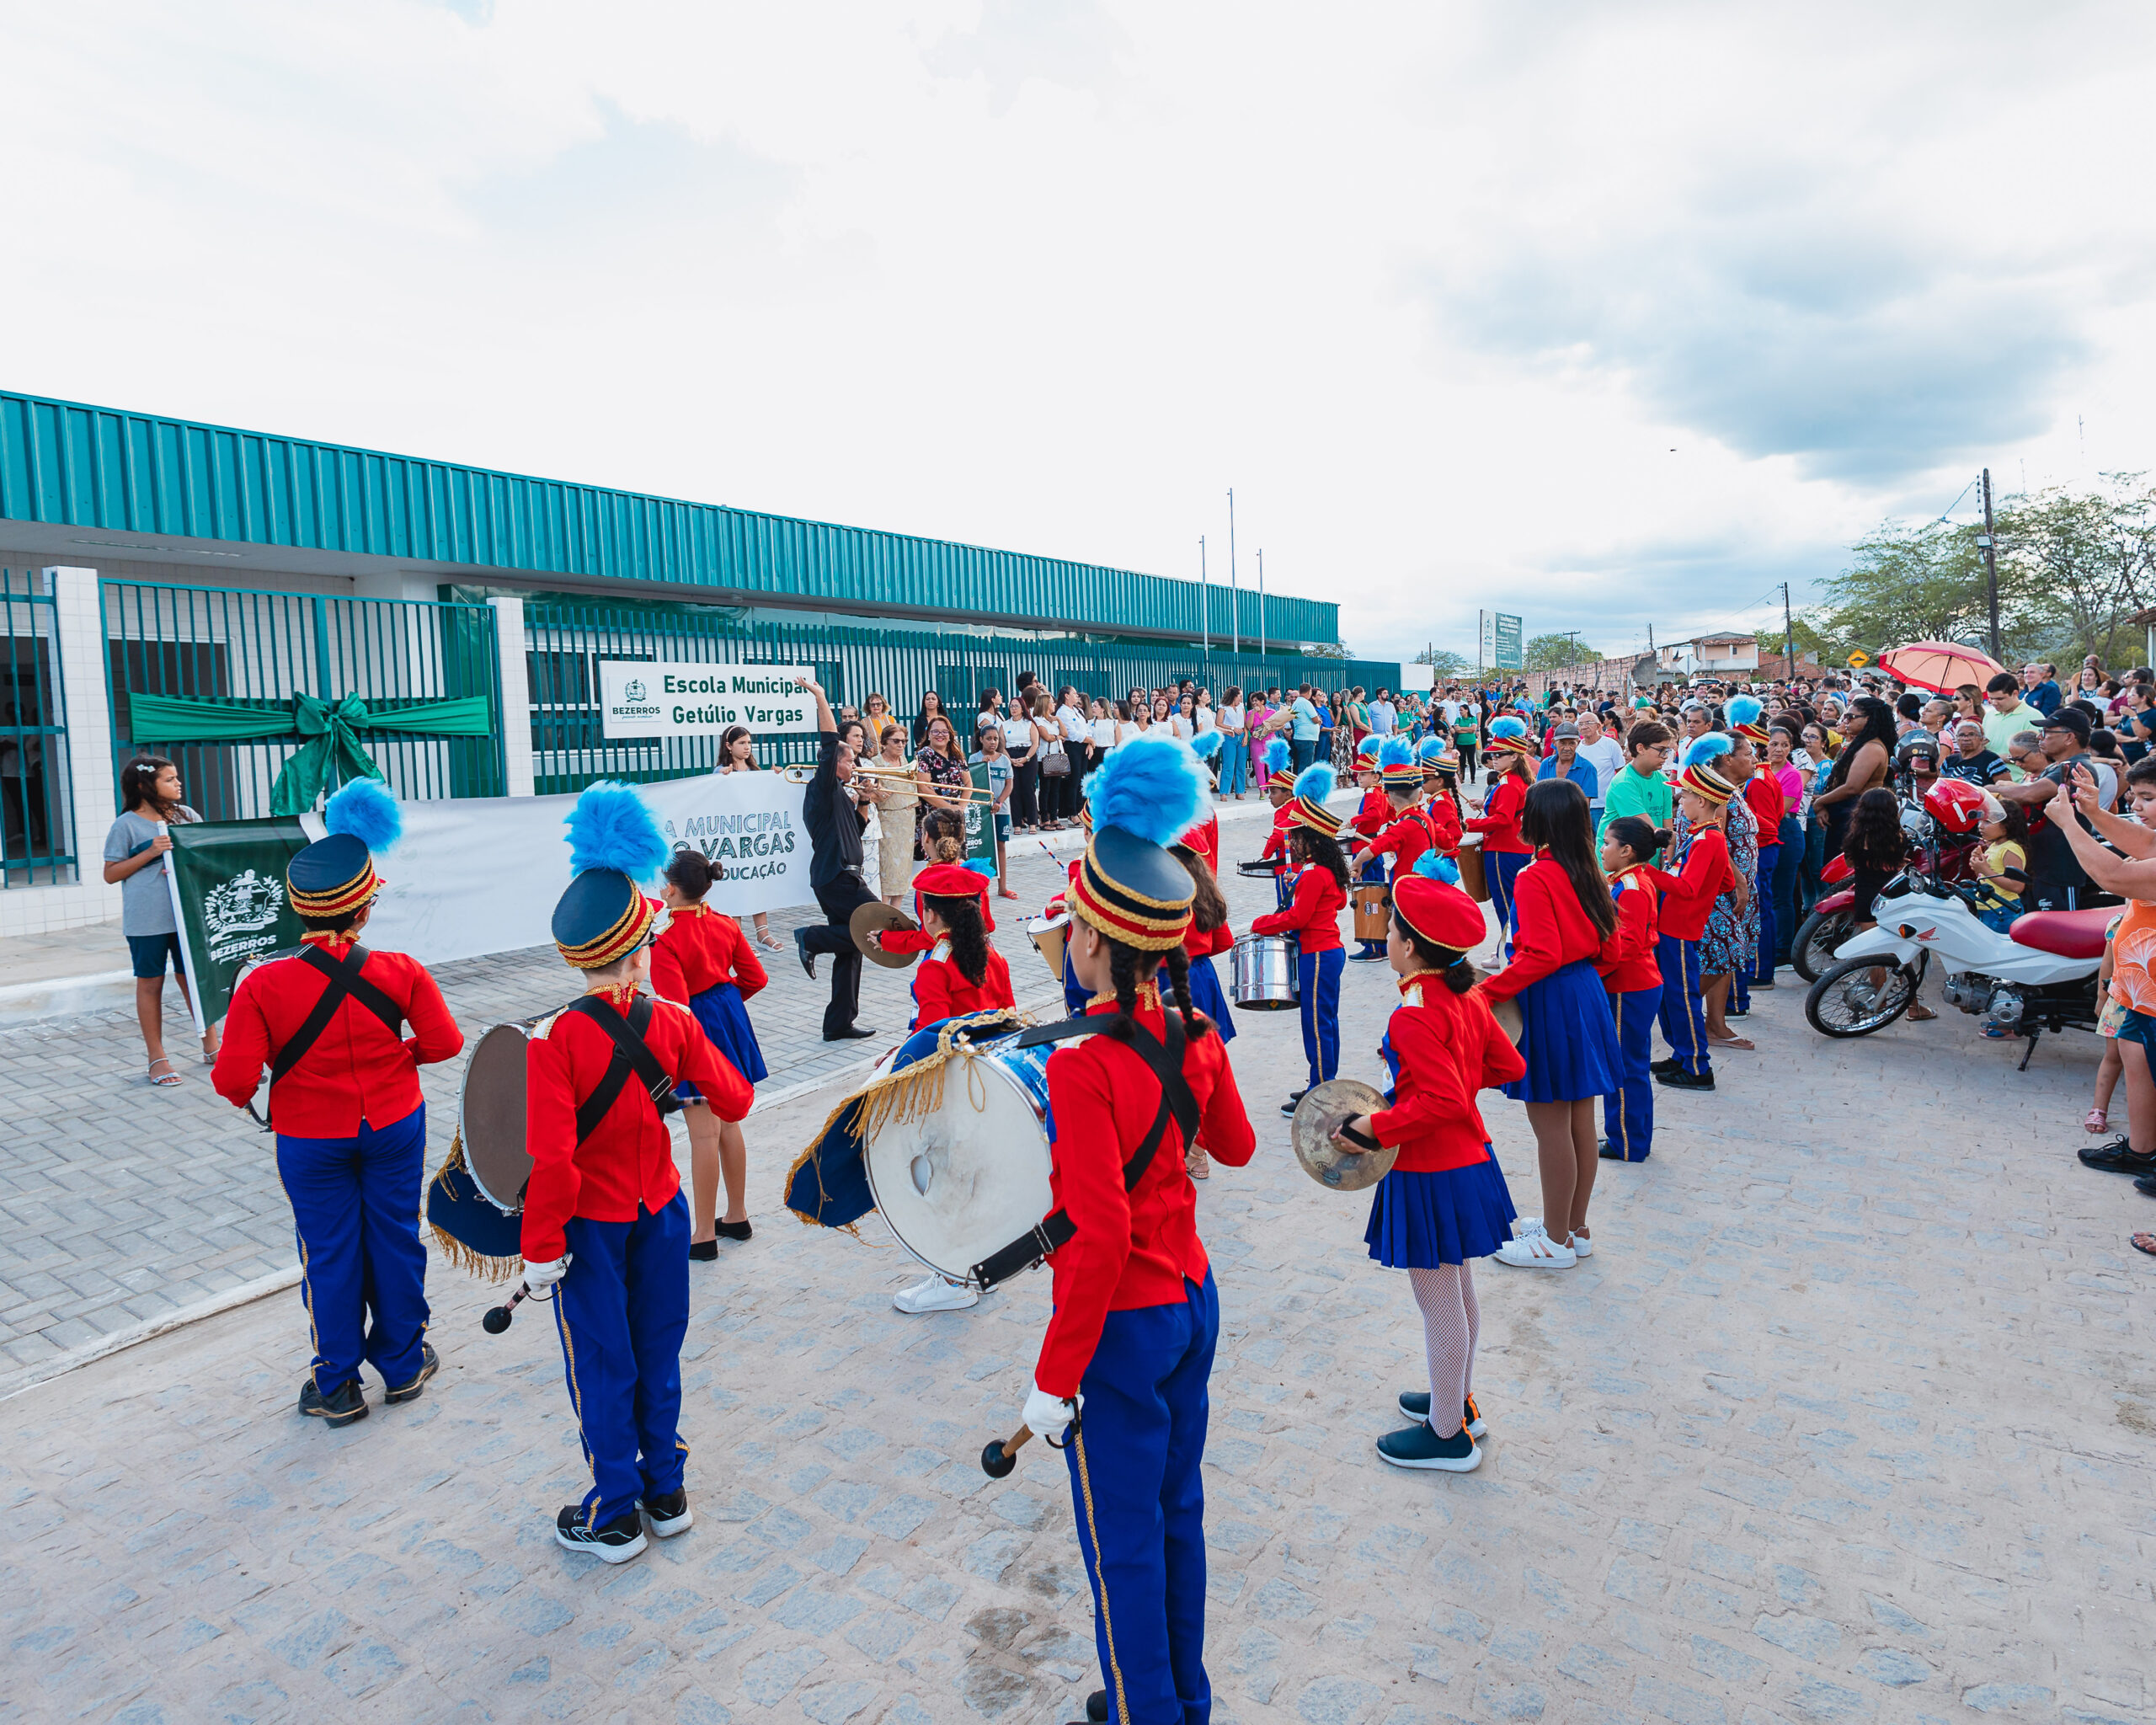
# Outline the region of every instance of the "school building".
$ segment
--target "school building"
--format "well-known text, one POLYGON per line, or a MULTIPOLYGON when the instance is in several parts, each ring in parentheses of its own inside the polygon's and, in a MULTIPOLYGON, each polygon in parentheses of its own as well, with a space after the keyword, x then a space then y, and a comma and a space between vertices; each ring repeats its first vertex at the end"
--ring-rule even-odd
POLYGON ((99 856, 125 761, 152 751, 180 765, 189 804, 211 820, 263 815, 279 770, 306 747, 362 749, 403 798, 560 793, 602 777, 650 781, 710 769, 716 737, 630 741, 601 735, 598 665, 606 660, 814 665, 836 705, 880 692, 904 715, 931 688, 959 711, 1024 671, 1102 695, 1196 676, 1211 685, 1400 684, 1400 665, 1341 660, 1337 605, 1071 562, 0 392, 0 936, 116 917, 119 889, 102 885, 99 856))

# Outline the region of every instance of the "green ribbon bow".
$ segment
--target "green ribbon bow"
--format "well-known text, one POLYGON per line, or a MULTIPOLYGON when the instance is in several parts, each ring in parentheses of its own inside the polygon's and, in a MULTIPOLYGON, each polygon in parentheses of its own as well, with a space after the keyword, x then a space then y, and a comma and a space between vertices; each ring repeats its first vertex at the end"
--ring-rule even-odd
POLYGON ((130 738, 137 744, 231 741, 294 736, 305 740, 280 770, 271 788, 271 814, 291 816, 313 809, 324 791, 354 778, 384 777, 360 740, 362 731, 446 735, 490 735, 494 728, 490 702, 485 696, 411 702, 374 711, 356 694, 345 694, 333 703, 302 692, 286 702, 231 697, 184 697, 136 693, 128 696, 130 738))

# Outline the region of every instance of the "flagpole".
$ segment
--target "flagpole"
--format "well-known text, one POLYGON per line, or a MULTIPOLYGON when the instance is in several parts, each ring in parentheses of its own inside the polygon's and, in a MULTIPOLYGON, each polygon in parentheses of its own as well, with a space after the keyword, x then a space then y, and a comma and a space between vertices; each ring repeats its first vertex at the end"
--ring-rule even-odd
POLYGON ((1232 487, 1227 492, 1230 547, 1231 626, 1232 652, 1240 657, 1240 627, 1239 589, 1236 577, 1235 541, 1232 487))

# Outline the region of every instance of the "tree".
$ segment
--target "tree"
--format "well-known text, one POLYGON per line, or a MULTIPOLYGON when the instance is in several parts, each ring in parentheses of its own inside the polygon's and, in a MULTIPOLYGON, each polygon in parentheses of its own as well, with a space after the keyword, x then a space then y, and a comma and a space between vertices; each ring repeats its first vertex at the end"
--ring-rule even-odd
POLYGON ((1525 670, 1531 672, 1554 671, 1599 660, 1600 654, 1570 634, 1545 633, 1529 639, 1524 649, 1525 670))
POLYGON ((2106 664, 2137 662, 2143 647, 2138 632, 2126 628, 2126 618, 2149 605, 2156 567, 2156 492, 2138 473, 2104 474, 2105 490, 2078 496, 2055 489, 2012 501, 1998 519, 1998 553, 2028 590, 2035 654, 2062 664, 2094 654, 2106 664))
POLYGON ((1452 650, 1432 648, 1417 654, 1412 662, 1417 665, 1427 665, 1433 668, 1433 681, 1441 686, 1449 680, 1454 680, 1473 670, 1473 663, 1464 655, 1452 650))

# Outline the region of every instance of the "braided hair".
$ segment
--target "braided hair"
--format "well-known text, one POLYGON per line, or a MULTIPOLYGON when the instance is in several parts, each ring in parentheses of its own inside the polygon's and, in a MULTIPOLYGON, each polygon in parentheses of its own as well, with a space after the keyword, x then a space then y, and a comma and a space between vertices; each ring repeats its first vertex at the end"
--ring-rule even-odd
POLYGON ((1157 968, 1165 968, 1168 973, 1169 990, 1182 1017, 1187 1039, 1197 1041, 1209 1030, 1209 1022, 1198 1014, 1193 1003, 1188 987, 1188 956, 1180 944, 1158 954, 1150 953, 1104 934, 1100 937, 1107 951, 1118 1016, 1128 1023, 1134 1023, 1138 1004, 1137 990, 1141 982, 1152 980, 1157 968))
POLYGON ((983 984, 987 967, 989 943, 978 896, 924 895, 925 902, 932 907, 944 927, 944 937, 950 942, 953 962, 962 975, 976 988, 983 984))

